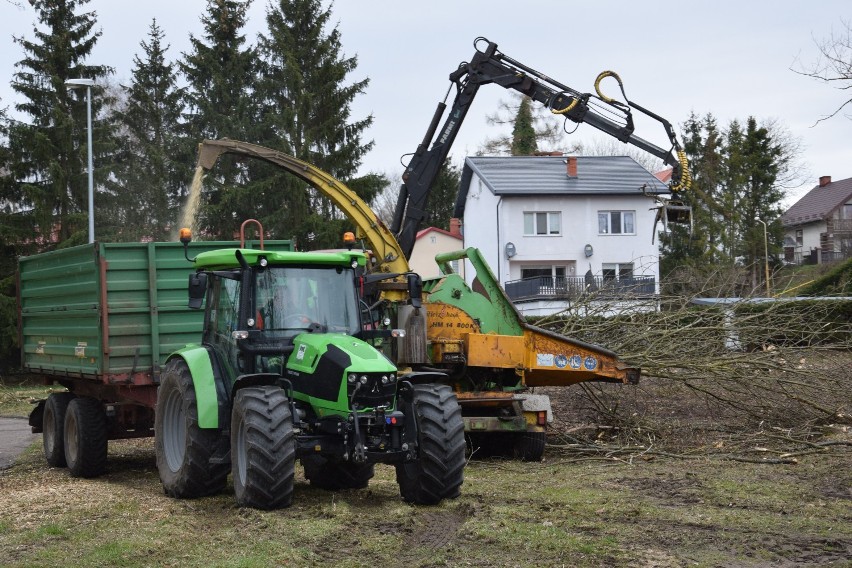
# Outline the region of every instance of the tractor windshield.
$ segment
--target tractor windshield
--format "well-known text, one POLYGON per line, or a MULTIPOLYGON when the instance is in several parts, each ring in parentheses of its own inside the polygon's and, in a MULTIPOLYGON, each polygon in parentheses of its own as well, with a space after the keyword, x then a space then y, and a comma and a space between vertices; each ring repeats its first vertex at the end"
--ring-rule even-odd
POLYGON ((358 305, 353 274, 351 270, 334 267, 289 267, 270 267, 257 273, 256 316, 256 327, 269 337, 288 337, 307 331, 354 334, 360 330, 358 305))

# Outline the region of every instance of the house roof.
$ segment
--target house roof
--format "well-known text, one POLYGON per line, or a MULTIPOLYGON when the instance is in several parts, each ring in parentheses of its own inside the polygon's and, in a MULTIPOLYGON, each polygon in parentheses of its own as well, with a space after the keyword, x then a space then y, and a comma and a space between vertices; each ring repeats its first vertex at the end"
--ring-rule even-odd
POLYGON ((664 183, 668 183, 671 181, 673 173, 673 169, 674 168, 670 167, 655 173, 654 176, 659 180, 664 183))
POLYGON ((822 220, 829 216, 838 206, 852 199, 852 177, 834 182, 830 182, 823 186, 817 185, 787 210, 781 217, 783 226, 794 226, 822 220))
POLYGON ((461 178, 459 191, 453 217, 463 218, 467 194, 473 174, 477 174, 494 195, 642 195, 643 187, 648 194, 669 193, 668 187, 629 156, 587 156, 569 157, 577 160, 576 177, 569 177, 567 169, 568 156, 499 156, 483 157, 466 157, 461 178))
POLYGON ((619 194, 641 195, 643 185, 648 193, 666 193, 669 189, 653 175, 628 156, 577 156, 577 177, 569 177, 566 164, 568 156, 501 156, 497 157, 466 157, 462 179, 469 172, 478 174, 495 195, 534 195, 551 194, 558 195, 619 194))
POLYGON ((462 239, 461 235, 452 233, 446 230, 441 229, 436 227, 428 227, 417 232, 416 239, 419 239, 431 232, 436 232, 459 240, 463 240, 462 239))

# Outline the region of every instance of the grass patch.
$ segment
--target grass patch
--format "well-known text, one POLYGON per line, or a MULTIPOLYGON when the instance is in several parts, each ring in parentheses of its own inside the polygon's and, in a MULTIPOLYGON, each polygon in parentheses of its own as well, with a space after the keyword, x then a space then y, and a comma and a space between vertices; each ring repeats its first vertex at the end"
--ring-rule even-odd
POLYGON ((44 399, 52 392, 62 392, 67 390, 57 385, 49 386, 29 383, 15 384, 6 384, 0 380, 0 416, 25 417, 34 409, 33 401, 44 399))
POLYGON ((545 462, 526 464, 508 461, 471 461, 460 498, 430 507, 413 507, 400 501, 392 467, 378 466, 368 489, 333 493, 312 488, 297 469, 294 505, 278 512, 236 508, 230 486, 220 495, 194 500, 174 500, 164 496, 157 477, 151 440, 110 442, 110 471, 99 479, 71 479, 64 469, 47 468, 40 452, 27 452, 15 466, 0 474, 0 492, 5 496, 0 518, 0 555, 10 567, 64 564, 84 566, 206 566, 332 565, 351 568, 365 565, 446 566, 678 566, 686 564, 699 566, 780 564, 843 565, 852 546, 852 511, 848 494, 848 456, 819 456, 796 466, 766 466, 731 462, 660 460, 639 463, 565 462, 549 452, 545 462))

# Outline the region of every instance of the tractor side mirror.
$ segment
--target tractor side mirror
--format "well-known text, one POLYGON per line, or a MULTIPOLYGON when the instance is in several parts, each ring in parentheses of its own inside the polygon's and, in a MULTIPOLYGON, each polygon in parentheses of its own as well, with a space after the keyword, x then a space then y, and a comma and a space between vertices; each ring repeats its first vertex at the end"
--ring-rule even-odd
POLYGON ((407 277, 409 297, 413 307, 418 309, 422 307, 422 279, 418 274, 412 273, 408 273, 407 277))
POLYGON ((188 288, 189 298, 188 307, 192 309, 200 309, 207 291, 207 282, 208 278, 206 273, 202 272, 198 272, 189 275, 189 281, 188 288))

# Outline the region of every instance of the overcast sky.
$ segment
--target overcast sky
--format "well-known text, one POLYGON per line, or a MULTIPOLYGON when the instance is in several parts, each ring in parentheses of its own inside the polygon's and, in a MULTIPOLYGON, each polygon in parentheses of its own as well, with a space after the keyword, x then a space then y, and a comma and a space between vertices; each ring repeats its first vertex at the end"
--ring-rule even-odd
MULTIPOLYGON (((842 115, 813 126, 818 119, 834 111, 844 100, 844 92, 790 71, 801 63, 810 67, 818 58, 815 42, 844 30, 843 21, 852 22, 852 3, 848 0, 691 2, 652 0, 607 3, 567 0, 510 1, 506 0, 337 0, 332 10, 346 56, 358 55, 358 67, 350 80, 371 79, 367 91, 353 103, 353 119, 372 114, 375 123, 365 136, 376 143, 361 170, 400 174, 399 157, 414 150, 422 138, 435 107, 448 90, 448 74, 474 54, 473 40, 481 35, 491 40, 507 55, 581 92, 593 91, 594 78, 605 68, 620 73, 629 98, 668 119, 678 130, 691 113, 713 113, 722 127, 733 119, 778 119, 803 145, 807 177, 790 194, 790 203, 815 184, 819 175, 831 175, 834 180, 852 177, 852 120, 842 115)), ((115 80, 126 84, 153 17, 164 31, 172 60, 189 49, 189 34, 201 35, 200 17, 206 4, 205 0, 91 0, 86 9, 94 10, 103 33, 89 62, 115 67, 115 80)), ((11 36, 31 36, 37 18, 26 1, 0 0, 0 106, 11 107, 19 100, 8 84, 23 53, 11 36)), ((476 151, 485 139, 500 133, 484 119, 510 94, 497 86, 482 88, 451 152, 455 162, 476 151)), ((250 42, 264 29, 267 0, 254 0, 246 32, 250 42)), ((662 127, 641 121, 635 134, 667 148, 662 127)), ((596 131, 585 124, 567 140, 590 141, 596 131)))

